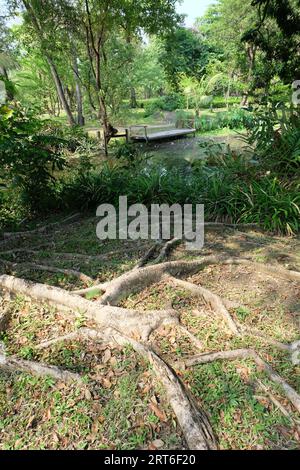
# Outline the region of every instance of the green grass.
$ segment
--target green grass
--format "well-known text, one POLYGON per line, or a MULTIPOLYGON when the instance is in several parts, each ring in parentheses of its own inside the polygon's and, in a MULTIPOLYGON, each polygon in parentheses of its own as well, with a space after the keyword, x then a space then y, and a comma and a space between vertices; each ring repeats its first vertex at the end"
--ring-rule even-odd
POLYGON ((211 412, 211 418, 223 449, 261 449, 267 446, 271 449, 289 448, 294 449, 299 448, 296 440, 285 439, 281 433, 282 427, 288 430, 290 425, 289 421, 271 404, 255 397, 251 381, 251 374, 255 376, 252 364, 244 361, 239 361, 235 363, 225 364, 220 362, 197 367, 185 374, 185 380, 190 384, 192 392, 211 412), (249 382, 245 382, 236 370, 243 368, 250 371, 249 382))
MULTIPOLYGON (((93 387, 79 388, 70 385, 57 384, 50 378, 41 379, 23 374, 12 376, 0 374, 0 449, 108 449, 127 450, 147 447, 155 438, 163 440, 165 448, 178 445, 181 439, 173 426, 172 415, 167 404, 162 402, 159 406, 166 416, 170 416, 170 421, 162 422, 151 410, 151 399, 161 390, 153 388, 152 375, 147 364, 136 357, 130 348, 126 348, 122 351, 112 350, 111 364, 101 364, 101 355, 99 350, 98 365, 94 365, 92 377, 95 384, 93 387), (144 383, 145 393, 141 388, 144 383)), ((73 371, 74 361, 79 361, 82 354, 82 348, 77 350, 68 346, 60 346, 60 365, 73 371)))

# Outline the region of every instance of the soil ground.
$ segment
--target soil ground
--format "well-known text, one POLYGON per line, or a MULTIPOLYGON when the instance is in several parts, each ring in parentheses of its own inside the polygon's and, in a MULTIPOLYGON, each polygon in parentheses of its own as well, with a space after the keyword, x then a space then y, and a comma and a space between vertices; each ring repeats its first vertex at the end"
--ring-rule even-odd
MULTIPOLYGON (((19 295, 12 298, 2 292, 1 309, 11 309, 12 315, 8 329, 2 338, 8 353, 26 359, 46 362, 83 375, 86 382, 86 388, 56 382, 49 378, 42 379, 26 374, 8 374, 0 371, 0 449, 185 449, 186 445, 181 430, 150 365, 133 351, 130 346, 124 348, 78 341, 57 344, 40 351, 36 346, 41 342, 93 324, 78 311, 75 317, 55 307, 38 303, 19 295)), ((275 386, 251 360, 220 361, 176 371, 196 400, 208 413, 214 430, 219 439, 221 449, 300 449, 299 416, 279 386, 275 386), (257 380, 261 380, 271 394, 256 388, 257 380), (271 397, 275 397, 289 416, 285 416, 271 397)), ((144 310, 172 307, 180 313, 182 322, 200 341, 199 349, 175 326, 162 326, 150 338, 153 348, 165 359, 173 364, 187 357, 200 353, 252 347, 292 386, 300 393, 300 367, 291 363, 287 352, 280 351, 262 339, 249 336, 233 337, 222 320, 214 315, 212 309, 199 298, 194 298, 182 288, 173 288, 166 279, 122 300, 122 306, 144 310)), ((283 280, 259 272, 251 266, 216 265, 207 267, 186 279, 209 289, 230 303, 230 313, 235 320, 283 343, 290 343, 299 339, 300 311, 299 283, 283 280)), ((110 280, 132 268, 151 246, 150 242, 111 241, 101 242, 96 237, 96 217, 86 217, 68 226, 58 227, 50 232, 1 244, 1 259, 20 262, 25 261, 78 270, 100 282, 110 280), (36 254, 16 251, 20 248, 34 250, 36 254), (60 253, 74 253, 67 261, 60 253), (96 255, 104 255, 100 261, 96 255)), ((207 230, 204 249, 199 252, 186 252, 182 245, 172 252, 170 260, 192 260, 210 253, 247 257, 257 262, 283 266, 289 269, 300 270, 300 239, 274 236, 252 230, 244 232, 228 228, 219 230, 207 230)), ((71 290, 87 286, 72 276, 42 272, 33 269, 25 273, 17 267, 5 270, 9 274, 71 290)))

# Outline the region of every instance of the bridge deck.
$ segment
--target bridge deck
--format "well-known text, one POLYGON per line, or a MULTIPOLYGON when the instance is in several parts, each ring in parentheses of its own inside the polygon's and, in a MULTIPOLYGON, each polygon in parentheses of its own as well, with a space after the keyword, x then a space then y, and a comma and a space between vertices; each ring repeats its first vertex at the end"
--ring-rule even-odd
POLYGON ((169 139, 195 133, 197 129, 193 129, 188 128, 184 129, 174 129, 163 131, 151 133, 147 133, 147 136, 145 135, 130 134, 130 140, 135 141, 153 141, 158 140, 169 139))

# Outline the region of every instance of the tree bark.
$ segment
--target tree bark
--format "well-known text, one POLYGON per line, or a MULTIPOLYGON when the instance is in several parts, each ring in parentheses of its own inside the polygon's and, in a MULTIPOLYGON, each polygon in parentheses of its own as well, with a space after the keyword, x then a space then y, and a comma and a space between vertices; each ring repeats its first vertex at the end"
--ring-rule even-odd
MULTIPOLYGON (((5 80, 9 81, 9 78, 8 73, 6 67, 2 66, 0 68, 0 75, 2 75, 3 76, 5 80)), ((12 90, 13 89, 8 89, 6 86, 6 97, 8 101, 12 101, 14 98, 14 94, 12 90)))
POLYGON ((39 38, 40 42, 41 49, 45 57, 50 69, 51 74, 55 84, 58 96, 60 100, 61 104, 65 111, 69 122, 70 126, 75 126, 75 121, 65 95, 60 77, 58 73, 57 69, 51 56, 48 52, 44 45, 45 39, 43 29, 37 17, 31 2, 27 0, 23 0, 24 5, 31 18, 32 24, 39 38))
POLYGON ((55 65, 51 57, 46 54, 45 55, 45 56, 50 68, 51 74, 53 78, 56 88, 59 99, 63 108, 66 113, 70 126, 74 126, 76 124, 69 105, 66 98, 63 88, 61 80, 55 65))
POLYGON ((138 107, 138 105, 136 97, 136 91, 134 87, 130 87, 130 108, 134 109, 138 107))
POLYGON ((101 122, 103 130, 104 149, 106 157, 108 153, 108 144, 110 136, 109 127, 110 129, 105 98, 105 93, 103 89, 101 77, 101 58, 104 54, 103 49, 103 32, 96 34, 93 27, 89 1, 85 0, 85 9, 87 18, 87 22, 84 26, 86 31, 86 46, 91 68, 95 81, 95 89, 98 101, 98 118, 101 122))
POLYGON ((85 122, 85 120, 83 114, 82 96, 80 79, 79 78, 79 71, 77 59, 77 55, 76 48, 74 43, 71 38, 72 55, 73 67, 73 68, 75 83, 75 89, 77 108, 77 124, 80 126, 84 126, 85 122))
POLYGON ((249 97, 251 90, 252 86, 251 82, 253 75, 254 68, 256 55, 256 48, 257 47, 252 44, 248 44, 247 50, 248 62, 249 70, 248 68, 248 73, 247 82, 248 88, 246 92, 244 92, 241 103, 241 106, 248 106, 249 102, 249 97))

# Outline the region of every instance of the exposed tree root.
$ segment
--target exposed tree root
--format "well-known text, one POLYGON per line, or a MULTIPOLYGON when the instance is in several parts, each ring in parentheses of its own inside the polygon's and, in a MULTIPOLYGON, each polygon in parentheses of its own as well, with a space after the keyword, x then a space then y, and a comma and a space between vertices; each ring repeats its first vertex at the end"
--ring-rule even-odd
POLYGON ((178 275, 195 272, 206 264, 205 259, 193 262, 187 262, 183 261, 169 262, 154 265, 150 265, 139 269, 134 269, 113 280, 105 285, 102 284, 100 288, 105 289, 105 293, 101 299, 101 303, 105 304, 116 305, 120 299, 125 298, 130 294, 139 292, 149 286, 160 281, 165 274, 178 275))
POLYGON ((257 270, 258 272, 265 273, 272 276, 284 279, 289 280, 300 282, 300 272, 286 269, 281 267, 280 265, 277 266, 273 265, 254 262, 251 260, 240 258, 233 258, 225 261, 224 265, 225 264, 242 265, 246 265, 251 266, 257 270))
POLYGON ((12 372, 23 372, 28 373, 39 376, 49 376, 57 380, 62 381, 68 383, 73 382, 77 382, 82 383, 81 377, 77 374, 72 373, 55 366, 52 366, 37 362, 29 361, 18 358, 14 356, 8 356, 4 354, 0 354, 0 368, 7 371, 12 372))
POLYGON ((158 241, 152 246, 150 248, 137 264, 136 269, 140 268, 146 265, 147 263, 152 257, 155 253, 157 249, 161 244, 161 241, 158 241))
POLYGON ((159 264, 166 260, 172 250, 177 246, 182 243, 182 239, 180 239, 174 238, 174 239, 167 241, 163 246, 158 256, 155 260, 155 264, 159 264))
POLYGON ((82 340, 90 340, 99 342, 103 342, 105 338, 104 337, 103 333, 97 330, 88 328, 82 328, 66 335, 65 335, 41 342, 40 344, 36 346, 36 350, 41 350, 46 349, 56 344, 69 341, 82 340))
POLYGON ((239 322, 237 322, 237 324, 241 332, 243 332, 247 335, 249 336, 261 338, 264 341, 270 344, 283 351, 291 351, 291 345, 280 342, 266 335, 258 330, 255 329, 251 326, 244 325, 239 322))
MULTIPOLYGON (((299 341, 288 345, 266 336, 261 332, 241 324, 233 319, 227 308, 228 303, 206 288, 178 278, 198 271, 208 265, 250 265, 257 271, 288 280, 300 281, 300 273, 275 266, 256 263, 244 258, 230 258, 223 256, 208 256, 192 261, 165 261, 169 254, 181 241, 174 239, 166 242, 162 247, 160 241, 151 247, 135 268, 111 281, 73 292, 58 288, 32 282, 6 275, 0 276, 0 287, 14 293, 23 294, 39 301, 51 303, 66 308, 74 313, 78 312, 95 321, 101 330, 84 328, 66 335, 40 343, 36 348, 41 350, 63 341, 83 340, 117 344, 123 346, 130 344, 135 351, 150 362, 157 377, 161 382, 190 449, 217 449, 218 445, 207 416, 203 410, 199 409, 173 369, 150 348, 149 335, 163 325, 173 325, 199 349, 203 349, 203 343, 184 326, 180 324, 179 313, 172 309, 165 309, 146 312, 118 307, 119 301, 162 280, 166 280, 204 299, 211 307, 214 312, 223 319, 232 334, 257 336, 282 350, 295 354, 299 351, 299 341), (90 301, 81 296, 98 291, 103 294, 98 301, 90 301), (144 266, 148 261, 153 259, 160 246, 159 254, 152 264, 144 266)), ((197 355, 183 361, 182 366, 189 367, 219 360, 252 359, 260 370, 265 372, 274 383, 280 385, 295 408, 300 414, 300 395, 252 349, 238 349, 197 355)), ((23 371, 40 375, 49 375, 59 380, 81 382, 80 376, 56 367, 7 356, 0 351, 0 367, 9 370, 23 371)), ((32 263, 15 263, 3 261, 7 266, 47 270, 75 275, 84 282, 92 282, 91 278, 77 271, 49 267, 32 263)), ((94 256, 76 255, 65 253, 66 257, 83 257, 86 259, 103 259, 102 256, 110 257, 110 253, 94 256)), ((269 395, 275 406, 281 406, 275 397, 269 395)), ((215 224, 224 227, 232 224, 215 224)))
POLYGON ((55 273, 60 273, 66 275, 75 277, 85 283, 93 283, 94 281, 92 278, 79 271, 71 269, 60 268, 52 266, 48 266, 43 264, 38 264, 30 262, 18 263, 13 262, 9 262, 5 260, 0 260, 0 264, 1 263, 5 265, 11 269, 19 269, 24 272, 29 270, 36 271, 36 270, 55 273))
POLYGON ((280 342, 263 334, 263 333, 257 330, 247 326, 235 321, 230 314, 227 309, 223 300, 217 295, 213 293, 209 290, 198 285, 169 276, 168 279, 174 284, 185 289, 190 292, 194 295, 202 297, 204 300, 210 304, 216 314, 220 315, 224 320, 232 333, 239 336, 243 332, 250 336, 254 337, 258 337, 268 343, 273 345, 279 349, 285 351, 292 351, 291 345, 280 342))
POLYGON ((3 311, 0 311, 0 333, 4 333, 6 330, 11 317, 11 311, 8 309, 7 309, 3 311))
POLYGON ((61 225, 69 224, 74 222, 78 220, 81 216, 80 212, 75 214, 70 215, 64 219, 44 226, 37 228, 33 230, 21 232, 5 232, 3 235, 4 238, 14 239, 23 238, 40 233, 43 233, 53 229, 61 225))
POLYGON ((196 285, 192 283, 175 278, 170 276, 168 279, 174 284, 185 289, 190 292, 194 295, 202 297, 205 301, 210 304, 214 311, 217 315, 221 316, 226 323, 232 333, 236 335, 240 335, 239 330, 235 322, 226 308, 219 296, 206 289, 201 286, 196 285))
POLYGON ((237 350, 221 351, 212 353, 208 353, 195 356, 184 361, 184 365, 187 367, 195 366, 200 364, 204 364, 216 361, 217 360, 225 360, 248 359, 253 359, 260 370, 265 372, 273 382, 281 386, 287 397, 291 402, 300 414, 300 396, 279 374, 272 369, 270 365, 263 360, 256 352, 255 350, 249 349, 239 349, 237 350))
POLYGON ((178 315, 176 311, 172 310, 164 310, 141 312, 118 307, 100 304, 99 302, 92 302, 59 288, 31 282, 16 278, 12 276, 2 275, 0 278, 0 287, 8 290, 12 292, 23 294, 39 301, 50 302, 57 305, 67 307, 72 311, 79 312, 94 320, 102 327, 111 327, 129 334, 137 334, 144 339, 148 339, 149 335, 162 324, 176 324, 178 321, 178 315))
POLYGON ((198 349, 203 350, 203 343, 194 335, 185 327, 181 325, 178 325, 177 328, 180 329, 183 335, 189 338, 192 343, 198 349))
POLYGON ((43 349, 64 341, 71 341, 76 339, 97 341, 108 343, 114 342, 121 346, 131 345, 136 352, 142 356, 145 360, 149 360, 157 377, 161 382, 165 389, 169 401, 177 418, 179 424, 183 432, 189 448, 195 450, 217 449, 217 440, 214 434, 207 416, 205 412, 197 407, 193 400, 176 374, 158 355, 147 346, 129 337, 122 335, 118 331, 111 329, 107 329, 102 332, 88 328, 84 328, 64 336, 40 343, 36 349, 43 349))
POLYGON ((218 444, 208 418, 205 412, 197 407, 193 399, 186 390, 183 384, 173 370, 155 353, 150 349, 130 338, 126 338, 117 333, 112 336, 117 343, 124 346, 129 343, 133 349, 151 362, 154 371, 164 387, 167 398, 177 418, 179 424, 182 430, 189 449, 196 450, 212 450, 218 448, 218 444))
POLYGON ((299 424, 299 422, 294 419, 286 408, 279 401, 273 394, 269 389, 260 379, 256 379, 254 382, 254 386, 258 389, 264 392, 265 394, 270 400, 274 405, 275 407, 279 409, 282 414, 287 418, 288 418, 291 423, 296 424, 297 428, 300 429, 299 424))
POLYGON ((137 269, 136 268, 107 283, 94 286, 88 289, 80 291, 81 296, 90 292, 96 289, 105 290, 105 293, 101 299, 101 303, 105 304, 116 305, 120 299, 125 298, 130 294, 139 292, 143 289, 161 280, 164 275, 168 274, 176 277, 185 274, 190 274, 197 271, 205 266, 217 264, 235 265, 248 265, 253 267, 258 271, 289 280, 300 281, 300 272, 288 270, 280 267, 252 262, 251 260, 239 258, 229 258, 222 256, 209 256, 191 262, 181 261, 172 261, 159 264, 151 265, 137 269))

